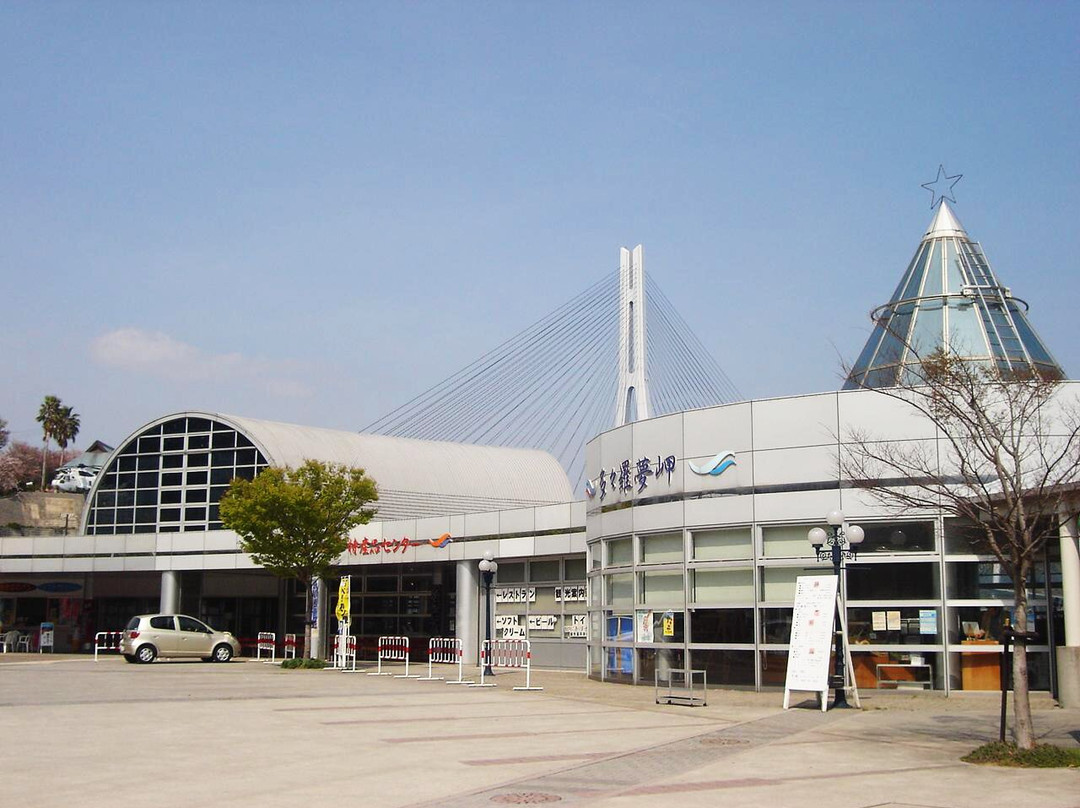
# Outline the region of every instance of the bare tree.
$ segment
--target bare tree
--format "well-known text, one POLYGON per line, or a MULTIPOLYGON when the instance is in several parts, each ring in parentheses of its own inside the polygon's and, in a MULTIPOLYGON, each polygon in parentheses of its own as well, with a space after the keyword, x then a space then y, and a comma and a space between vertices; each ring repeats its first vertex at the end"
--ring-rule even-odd
POLYGON ((1026 645, 1028 593, 1035 562, 1066 519, 1075 518, 1073 507, 1080 471, 1080 407, 1075 396, 1056 379, 1004 370, 939 349, 902 369, 899 386, 871 388, 879 393, 904 402, 937 428, 938 441, 893 441, 862 430, 848 434, 841 464, 844 475, 883 503, 903 511, 937 509, 975 525, 981 552, 991 553, 1011 578, 1015 606, 1013 628, 1018 635, 1013 660, 1014 706, 1013 738, 1020 748, 1034 748, 1026 645))

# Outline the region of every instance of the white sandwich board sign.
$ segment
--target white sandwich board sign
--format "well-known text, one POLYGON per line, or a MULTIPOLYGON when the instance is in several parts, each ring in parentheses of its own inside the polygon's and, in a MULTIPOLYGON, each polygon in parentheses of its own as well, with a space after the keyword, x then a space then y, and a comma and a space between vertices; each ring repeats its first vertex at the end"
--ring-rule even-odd
POLYGON ((837 578, 833 575, 813 575, 797 577, 784 697, 783 709, 788 709, 791 691, 815 692, 820 695, 823 711, 827 704, 830 654, 834 632, 835 611, 837 602, 837 578))

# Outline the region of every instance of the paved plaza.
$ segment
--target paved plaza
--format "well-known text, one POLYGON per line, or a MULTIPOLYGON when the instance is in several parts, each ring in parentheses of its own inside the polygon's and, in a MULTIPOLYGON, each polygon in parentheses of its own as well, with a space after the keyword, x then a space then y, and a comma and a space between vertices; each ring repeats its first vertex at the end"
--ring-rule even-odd
MULTIPOLYGON (((1080 770, 1008 770, 963 764, 958 757, 997 734, 997 701, 991 697, 867 693, 862 711, 780 710, 781 694, 713 690, 705 707, 655 705, 652 689, 599 684, 567 672, 533 672, 544 692, 513 692, 517 675, 499 675, 496 689, 469 689, 448 684, 324 671, 290 671, 248 660, 220 665, 178 661, 136 667, 114 657, 10 655, 0 656, 0 727, 4 804, 16 806, 113 806, 132 801, 160 806, 295 806, 315 803, 348 806, 481 806, 542 803, 621 808, 636 806, 826 806, 830 808, 1005 808, 1080 808, 1080 770)), ((1037 703, 1036 726, 1044 740, 1080 747, 1080 711, 1055 708, 1045 697, 1037 703)))

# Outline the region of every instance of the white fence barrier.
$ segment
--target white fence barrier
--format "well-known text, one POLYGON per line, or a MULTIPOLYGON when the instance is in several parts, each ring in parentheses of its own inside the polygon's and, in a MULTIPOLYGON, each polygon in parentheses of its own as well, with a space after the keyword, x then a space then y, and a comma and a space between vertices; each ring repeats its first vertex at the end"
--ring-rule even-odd
POLYGON ((339 670, 344 671, 349 669, 351 660, 351 671, 356 673, 357 639, 355 635, 349 634, 347 635, 332 635, 332 666, 327 670, 339 670), (341 642, 343 636, 346 638, 343 646, 341 642))
POLYGON ((94 661, 97 662, 99 651, 118 651, 120 641, 123 635, 123 631, 105 631, 95 633, 94 661))
POLYGON ((419 678, 418 675, 409 676, 410 641, 408 637, 400 636, 382 636, 378 638, 377 655, 377 670, 368 674, 373 676, 386 675, 396 675, 390 670, 382 671, 383 661, 392 662, 405 661, 405 674, 396 676, 396 678, 419 678))
POLYGON ((448 664, 457 664, 457 680, 446 680, 446 684, 472 684, 472 680, 463 680, 463 649, 462 640, 457 638, 430 638, 428 645, 428 675, 419 679, 426 681, 444 680, 444 676, 433 676, 433 663, 448 664))
POLYGON ((272 632, 259 632, 257 640, 257 650, 256 659, 266 662, 276 662, 276 635, 272 632), (263 651, 268 653, 269 659, 263 660, 263 651))
POLYGON ((296 659, 298 643, 296 634, 284 634, 283 651, 283 659, 296 659))
POLYGON ((494 683, 485 683, 485 672, 488 666, 494 667, 524 669, 526 673, 526 681, 525 686, 513 687, 514 691, 538 691, 544 688, 531 686, 531 643, 527 640, 485 640, 482 646, 480 663, 481 679, 479 684, 470 684, 469 687, 495 687, 494 683))

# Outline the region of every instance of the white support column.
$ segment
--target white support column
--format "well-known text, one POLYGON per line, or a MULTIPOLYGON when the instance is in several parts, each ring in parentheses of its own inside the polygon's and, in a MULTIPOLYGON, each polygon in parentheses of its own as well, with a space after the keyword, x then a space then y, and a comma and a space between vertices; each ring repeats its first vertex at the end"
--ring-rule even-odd
POLYGON ((458 560, 456 567, 456 611, 455 615, 456 637, 462 641, 464 665, 473 665, 477 664, 477 626, 479 579, 478 560, 458 560))
POLYGON ((1080 707, 1080 548, 1078 542, 1077 515, 1071 512, 1067 519, 1063 519, 1059 532, 1064 620, 1065 626, 1065 645, 1056 649, 1058 698, 1062 707, 1080 707))
POLYGON ((1075 513, 1062 523, 1059 534, 1065 633, 1065 645, 1070 646, 1080 646, 1080 549, 1078 543, 1077 519, 1075 513))
POLYGON ((645 326, 645 302, 643 260, 643 247, 639 244, 632 252, 626 248, 620 248, 620 282, 618 364, 619 377, 614 426, 619 426, 650 417, 650 409, 646 375, 645 326))
POLYGON ((180 580, 180 572, 169 570, 162 572, 159 611, 166 614, 177 613, 179 609, 181 589, 180 580))

